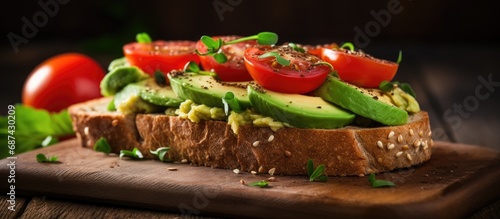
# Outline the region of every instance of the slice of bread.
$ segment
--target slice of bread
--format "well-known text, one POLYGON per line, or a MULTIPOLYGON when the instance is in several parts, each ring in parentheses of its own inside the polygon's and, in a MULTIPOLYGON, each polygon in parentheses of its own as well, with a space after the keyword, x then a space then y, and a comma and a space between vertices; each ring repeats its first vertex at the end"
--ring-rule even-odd
POLYGON ((361 175, 388 171, 413 166, 430 159, 433 143, 431 136, 428 114, 423 111, 410 115, 408 124, 397 126, 384 126, 372 128, 365 128, 350 126, 338 129, 304 129, 284 127, 275 132, 268 128, 256 127, 252 125, 242 126, 236 136, 225 121, 203 121, 196 123, 173 116, 161 114, 140 114, 127 116, 117 112, 110 112, 105 109, 111 98, 102 98, 70 106, 69 110, 77 137, 83 146, 92 148, 95 142, 101 137, 106 137, 112 148, 112 152, 117 153, 122 149, 131 150, 137 147, 146 157, 153 158, 149 151, 161 147, 170 147, 169 158, 174 161, 186 161, 195 165, 217 168, 239 169, 241 171, 267 173, 271 170, 274 174, 293 175, 307 174, 305 168, 307 160, 312 159, 315 164, 325 164, 327 175, 361 175))

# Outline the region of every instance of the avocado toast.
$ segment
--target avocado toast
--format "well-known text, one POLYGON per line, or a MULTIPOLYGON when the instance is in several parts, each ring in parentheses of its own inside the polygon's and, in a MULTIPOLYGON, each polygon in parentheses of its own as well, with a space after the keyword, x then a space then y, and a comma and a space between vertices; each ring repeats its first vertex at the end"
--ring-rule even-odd
MULTIPOLYGON (((259 55, 260 59, 270 60, 271 66, 283 69, 289 68, 287 63, 275 63, 274 53, 286 58, 299 57, 313 64, 301 71, 313 74, 317 71, 327 71, 318 85, 301 93, 289 93, 267 86, 260 81, 223 81, 216 77, 192 69, 172 70, 164 77, 130 69, 135 66, 120 66, 112 68, 101 84, 102 92, 106 97, 71 106, 69 110, 77 136, 83 146, 92 148, 100 138, 105 138, 111 147, 113 153, 136 148, 147 158, 156 158, 151 152, 161 148, 169 147, 165 160, 215 168, 237 169, 241 171, 290 175, 306 175, 305 164, 310 159, 317 163, 324 164, 328 175, 360 175, 383 172, 413 166, 430 159, 433 145, 427 113, 419 109, 415 99, 395 86, 386 92, 375 88, 363 88, 344 81, 328 73, 331 69, 314 56, 298 54, 286 44, 286 48, 264 47, 255 52, 271 51, 273 57, 259 55), (316 69, 316 62, 321 69, 316 69)), ((293 72, 301 66, 291 62, 293 72)))

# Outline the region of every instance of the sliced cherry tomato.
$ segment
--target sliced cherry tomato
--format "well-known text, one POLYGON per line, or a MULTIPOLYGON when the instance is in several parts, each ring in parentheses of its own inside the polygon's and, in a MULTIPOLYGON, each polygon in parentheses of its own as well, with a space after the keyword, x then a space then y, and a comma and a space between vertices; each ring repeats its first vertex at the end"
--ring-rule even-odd
POLYGON ((89 57, 82 54, 74 53, 65 53, 51 58, 38 65, 30 74, 24 85, 22 95, 22 101, 25 105, 40 109, 45 109, 51 112, 57 112, 73 104, 96 98, 101 97, 100 88, 100 82, 103 78, 105 73, 102 67, 96 61, 89 57))
POLYGON ((313 90, 320 86, 324 81, 330 71, 330 67, 326 65, 317 65, 320 60, 319 58, 313 55, 296 51, 288 46, 281 46, 277 47, 258 47, 250 48, 245 51, 245 65, 253 79, 260 85, 267 89, 272 90, 277 92, 288 93, 304 94, 313 90), (278 63, 275 57, 259 58, 262 55, 269 52, 275 52, 285 59, 290 61, 289 66, 284 66, 278 63))
POLYGON ((339 48, 337 44, 336 43, 333 43, 329 44, 318 45, 314 46, 308 45, 303 46, 307 53, 321 57, 321 53, 323 48, 332 49, 337 49, 339 48))
POLYGON ((382 81, 391 81, 394 77, 397 71, 399 64, 381 59, 377 59, 364 53, 341 49, 333 49, 323 48, 321 54, 321 59, 331 64, 337 72, 340 78, 345 81, 361 87, 370 88, 377 88, 382 81))
MULTIPOLYGON (((252 80, 252 78, 245 67, 244 60, 244 51, 248 48, 256 46, 257 42, 254 40, 239 43, 226 45, 222 46, 221 50, 225 54, 228 59, 227 62, 222 64, 217 62, 212 56, 200 56, 201 64, 204 70, 209 71, 214 70, 221 81, 248 81, 252 80)), ((224 41, 228 41, 236 39, 241 38, 241 36, 218 36, 212 37, 215 41, 220 38, 224 41)), ((197 46, 198 51, 203 54, 207 52, 207 47, 200 41, 198 41, 197 46)))
POLYGON ((155 41, 151 43, 138 43, 136 42, 127 44, 123 46, 124 55, 129 63, 140 68, 152 76, 156 70, 160 70, 166 74, 172 70, 177 70, 182 69, 187 62, 193 61, 199 64, 199 58, 195 51, 196 42, 192 41, 155 41))

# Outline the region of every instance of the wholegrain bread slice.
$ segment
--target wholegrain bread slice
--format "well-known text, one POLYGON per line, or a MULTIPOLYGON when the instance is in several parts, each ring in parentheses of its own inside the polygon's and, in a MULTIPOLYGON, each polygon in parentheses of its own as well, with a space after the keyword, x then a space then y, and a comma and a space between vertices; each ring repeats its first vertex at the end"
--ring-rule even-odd
POLYGON ((241 126, 237 136, 225 121, 202 121, 195 123, 178 117, 161 114, 148 114, 126 115, 116 112, 110 112, 105 109, 111 98, 102 98, 70 106, 69 110, 77 137, 83 146, 92 148, 99 138, 106 137, 112 148, 112 152, 117 153, 123 149, 131 150, 137 147, 146 157, 153 158, 149 151, 161 147, 171 147, 168 156, 173 161, 186 161, 195 165, 217 168, 237 169, 248 172, 253 171, 263 173, 274 172, 274 174, 293 175, 307 174, 305 168, 307 160, 311 159, 317 164, 325 164, 327 175, 361 175, 389 171, 399 168, 404 168, 423 163, 431 157, 433 143, 431 136, 428 114, 424 111, 410 115, 408 123, 404 125, 369 128, 350 126, 338 129, 304 129, 285 127, 274 132, 270 128, 256 127, 252 125, 241 126))

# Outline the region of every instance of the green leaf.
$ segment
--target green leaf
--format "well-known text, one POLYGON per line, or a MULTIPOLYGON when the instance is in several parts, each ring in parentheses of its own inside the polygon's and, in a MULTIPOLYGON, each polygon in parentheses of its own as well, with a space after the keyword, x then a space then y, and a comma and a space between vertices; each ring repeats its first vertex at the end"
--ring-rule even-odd
MULTIPOLYGON (((72 128, 71 118, 66 110, 57 113, 50 113, 45 110, 40 110, 25 106, 21 104, 16 104, 15 107, 15 132, 13 136, 16 140, 16 145, 15 154, 9 154, 9 151, 7 147, 0 147, 0 159, 9 156, 33 150, 41 147, 45 139, 45 145, 49 145, 57 141, 61 137, 71 136, 75 134, 72 128), (47 136, 52 136, 52 140, 48 140, 47 136)), ((8 132, 7 116, 1 116, 0 133, 0 142, 7 142, 8 136, 12 136, 8 132)))
POLYGON ((373 173, 371 173, 368 179, 371 184, 371 185, 373 188, 384 187, 392 187, 396 184, 390 181, 383 180, 379 180, 375 178, 375 174, 373 173))
POLYGON ((217 51, 220 47, 221 46, 219 41, 216 41, 212 38, 208 36, 204 35, 199 40, 206 46, 208 51, 212 51, 213 52, 217 51))
POLYGON ((224 105, 224 110, 226 115, 230 114, 229 113, 229 109, 233 110, 234 112, 239 113, 243 112, 243 110, 237 98, 236 99, 234 93, 230 92, 226 92, 225 96, 222 99, 222 101, 224 105))
POLYGON ((268 186, 268 182, 264 180, 261 181, 253 182, 248 185, 251 186, 257 186, 263 188, 268 186))
POLYGON ((124 157, 129 157, 133 159, 142 159, 143 157, 142 153, 140 152, 138 148, 134 148, 132 151, 128 150, 120 150, 120 153, 119 158, 122 159, 124 157))
POLYGON ((42 163, 53 163, 57 162, 58 158, 57 156, 48 157, 47 159, 46 155, 40 153, 36 155, 36 158, 37 162, 42 163))
POLYGON ((197 73, 201 70, 200 69, 197 63, 193 61, 189 61, 188 64, 187 62, 184 68, 184 72, 190 72, 197 73))
POLYGON ((304 48, 298 46, 298 45, 294 43, 290 43, 287 45, 293 49, 293 50, 303 53, 305 53, 305 49, 302 49, 304 48))
POLYGON ((400 84, 399 85, 399 86, 401 89, 415 98, 416 98, 416 95, 411 86, 407 83, 402 83, 400 84))
POLYGON ((308 175, 309 176, 311 176, 313 174, 314 170, 314 164, 312 159, 309 159, 307 162, 306 167, 308 175))
POLYGON ((327 182, 328 181, 328 177, 325 175, 321 175, 315 180, 322 182, 327 182))
POLYGON ((107 110, 110 111, 116 111, 116 107, 114 103, 114 98, 108 103, 107 108, 107 110))
POLYGON ((315 169, 314 166, 312 159, 309 159, 307 162, 306 166, 307 172, 310 178, 309 177, 310 182, 316 181, 325 182, 329 179, 328 178, 325 173, 326 168, 324 164, 320 165, 315 169))
POLYGON ((280 54, 276 52, 268 52, 263 54, 257 57, 260 59, 262 59, 271 57, 275 57, 277 62, 283 66, 288 66, 290 65, 290 61, 280 56, 280 54))
POLYGON ((167 80, 164 73, 162 71, 158 70, 156 70, 154 74, 155 82, 161 87, 167 86, 167 80))
POLYGON ((315 180, 320 176, 324 174, 325 169, 325 165, 321 164, 323 165, 319 165, 310 176, 310 180, 311 182, 315 180))
POLYGON ((227 58, 224 53, 218 53, 214 54, 214 57, 217 62, 221 64, 225 63, 226 61, 227 63, 227 58))
POLYGON ((136 41, 140 43, 151 43, 152 41, 150 37, 147 33, 141 32, 143 33, 138 33, 136 36, 136 41))
POLYGON ((112 153, 111 152, 111 147, 106 139, 107 138, 101 137, 95 143, 93 149, 98 152, 102 152, 106 154, 112 153))
POLYGON ((276 33, 270 32, 262 32, 257 35, 257 43, 261 45, 273 45, 277 43, 278 41, 278 36, 276 33))
POLYGON ((402 52, 400 49, 399 53, 396 63, 399 64, 401 63, 402 59, 402 52))
POLYGON ((170 149, 170 147, 161 147, 159 148, 158 148, 154 151, 150 150, 150 153, 154 155, 157 155, 160 161, 165 162, 171 162, 171 160, 166 158, 165 157, 165 156, 168 152, 170 149))
POLYGON ((379 85, 379 89, 383 91, 383 92, 387 92, 391 91, 394 87, 394 83, 387 81, 383 80, 385 81, 382 81, 379 85))
POLYGON ((118 58, 111 61, 108 67, 108 71, 111 71, 115 69, 116 68, 120 67, 124 67, 129 66, 129 64, 126 58, 124 57, 120 57, 122 58, 118 58))
POLYGON ((354 51, 355 49, 354 45, 350 42, 346 42, 342 44, 340 48, 344 49, 348 48, 350 51, 354 51))

